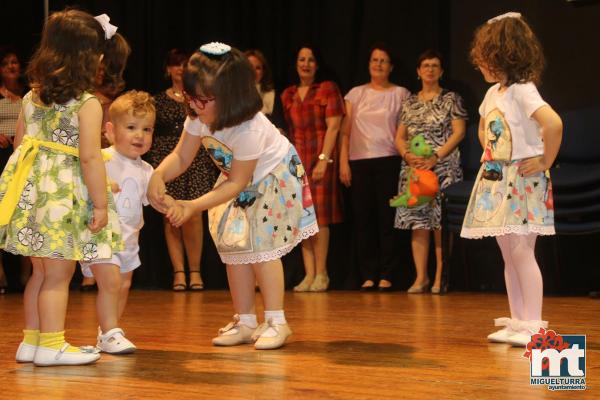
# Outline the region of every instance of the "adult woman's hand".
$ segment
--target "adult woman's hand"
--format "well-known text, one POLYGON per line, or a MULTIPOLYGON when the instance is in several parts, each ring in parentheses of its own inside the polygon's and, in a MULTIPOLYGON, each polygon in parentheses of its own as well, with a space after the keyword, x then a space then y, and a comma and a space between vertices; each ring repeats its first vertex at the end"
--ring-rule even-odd
POLYGON ((317 182, 321 180, 325 174, 327 167, 328 162, 325 160, 319 160, 313 169, 312 176, 312 178, 313 182, 317 182))
POLYGON ((344 186, 349 187, 351 186, 351 182, 352 176, 350 167, 348 162, 341 161, 340 164, 340 170, 339 174, 340 180, 344 186))
POLYGON ((417 156, 407 151, 404 155, 404 159, 409 166, 413 168, 419 168, 420 170, 422 163, 422 157, 417 156))
POLYGON ((438 160, 438 156, 436 155, 432 155, 432 156, 425 158, 421 158, 420 163, 420 169, 431 170, 437 164, 438 160))

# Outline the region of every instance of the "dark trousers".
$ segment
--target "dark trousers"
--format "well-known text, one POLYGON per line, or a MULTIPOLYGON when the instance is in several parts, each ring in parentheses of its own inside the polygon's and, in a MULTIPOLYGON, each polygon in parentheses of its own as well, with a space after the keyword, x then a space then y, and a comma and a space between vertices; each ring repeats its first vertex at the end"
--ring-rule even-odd
POLYGON ((398 181, 401 164, 401 158, 396 156, 350 161, 350 165, 352 176, 351 187, 353 222, 357 260, 363 281, 369 279, 376 282, 380 279, 391 280, 394 272, 399 266, 400 258, 398 252, 398 231, 393 227, 395 214, 395 208, 389 207, 389 200, 397 194, 398 181))

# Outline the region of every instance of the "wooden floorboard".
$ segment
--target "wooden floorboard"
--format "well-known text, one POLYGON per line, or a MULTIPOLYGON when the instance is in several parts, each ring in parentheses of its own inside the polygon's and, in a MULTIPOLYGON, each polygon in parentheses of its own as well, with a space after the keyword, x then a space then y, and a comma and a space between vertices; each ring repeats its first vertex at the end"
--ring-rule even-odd
MULTIPOLYGON (((560 334, 587 334, 587 392, 551 392, 545 387, 532 387, 529 383, 529 361, 522 357, 523 350, 486 342, 485 336, 493 330, 492 318, 507 315, 507 297, 497 294, 453 293, 447 296, 413 295, 398 292, 392 293, 331 292, 327 293, 286 293, 287 318, 294 333, 288 345, 276 351, 256 351, 249 345, 227 348, 211 347, 210 340, 232 313, 228 292, 176 293, 165 291, 133 291, 122 324, 128 336, 140 349, 136 354, 124 356, 103 356, 95 366, 38 368, 30 364, 14 363, 14 354, 20 340, 22 325, 21 295, 13 294, 0 296, 0 398, 13 399, 196 399, 203 398, 252 399, 539 399, 553 398, 568 399, 600 398, 596 381, 600 374, 600 301, 581 297, 548 297, 544 303, 544 316, 560 334)), ((96 327, 93 293, 72 292, 69 304, 67 339, 74 345, 94 344, 96 327)))

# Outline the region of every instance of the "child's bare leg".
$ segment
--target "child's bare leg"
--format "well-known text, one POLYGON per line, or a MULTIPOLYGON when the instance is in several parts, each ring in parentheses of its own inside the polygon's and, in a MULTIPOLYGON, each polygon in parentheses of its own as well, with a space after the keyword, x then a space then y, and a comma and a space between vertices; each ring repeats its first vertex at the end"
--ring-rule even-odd
POLYGON ((265 311, 283 310, 284 298, 284 282, 283 267, 280 259, 252 265, 258 282, 263 299, 265 311))
POLYGON ((118 311, 118 320, 120 321, 125 309, 128 299, 129 291, 131 286, 133 271, 121 274, 121 283, 119 296, 118 311))
POLYGON ((20 259, 20 283, 25 286, 27 283, 32 272, 32 264, 31 257, 21 256, 20 259))
POLYGON ((44 267, 41 259, 37 258, 31 257, 32 267, 32 273, 26 285, 23 298, 25 318, 25 329, 30 330, 40 330, 40 325, 38 309, 38 296, 44 280, 44 267))
POLYGON ((96 306, 98 318, 102 332, 105 333, 118 326, 118 313, 119 297, 121 282, 121 274, 118 266, 113 264, 92 264, 90 267, 98 285, 98 293, 96 302, 96 306))
POLYGON ((44 258, 40 260, 42 261, 44 272, 44 279, 40 288, 38 298, 38 304, 40 327, 40 332, 57 332, 64 331, 65 320, 69 293, 69 286, 75 267, 75 261, 44 258))
POLYGON ((267 262, 254 264, 254 268, 264 302, 265 326, 254 334, 258 337, 255 343, 255 348, 261 350, 275 349, 283 346, 288 336, 292 333, 287 323, 283 309, 284 299, 284 286, 283 267, 280 259, 267 262))
POLYGON ((256 314, 255 305, 255 284, 256 278, 254 274, 254 271, 251 265, 227 265, 227 273, 230 290, 235 312, 238 314, 256 314))

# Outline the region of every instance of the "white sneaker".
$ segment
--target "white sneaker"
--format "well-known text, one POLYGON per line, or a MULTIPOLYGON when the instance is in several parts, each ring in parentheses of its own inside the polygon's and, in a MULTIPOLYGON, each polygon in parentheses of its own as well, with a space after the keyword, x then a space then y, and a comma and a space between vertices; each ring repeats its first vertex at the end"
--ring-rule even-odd
POLYGON ((124 336, 124 331, 120 328, 113 328, 104 334, 100 334, 97 339, 97 348, 101 351, 110 354, 127 354, 135 352, 137 348, 135 345, 124 336))
POLYGON ((35 346, 21 342, 18 348, 16 355, 16 361, 20 363, 24 363, 33 362, 36 351, 39 346, 35 346))
POLYGON ((47 366, 70 365, 84 365, 94 363, 101 357, 97 352, 89 352, 81 350, 77 352, 66 352, 66 351, 70 345, 66 341, 60 350, 51 349, 46 347, 38 346, 33 361, 35 366, 47 366))

